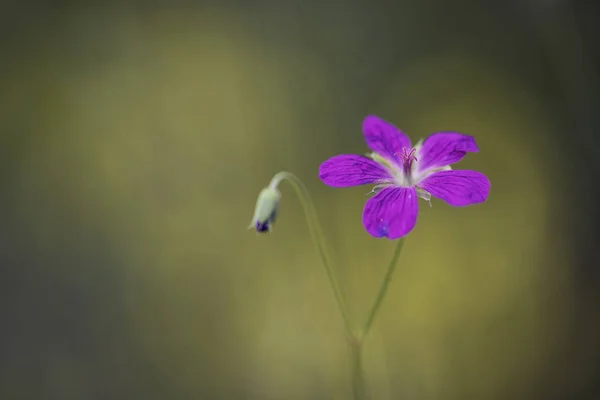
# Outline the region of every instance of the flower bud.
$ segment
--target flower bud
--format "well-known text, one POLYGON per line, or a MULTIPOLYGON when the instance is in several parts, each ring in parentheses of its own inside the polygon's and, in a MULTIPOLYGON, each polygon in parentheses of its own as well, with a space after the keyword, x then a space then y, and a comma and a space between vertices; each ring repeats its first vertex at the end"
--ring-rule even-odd
POLYGON ((275 221, 278 208, 281 197, 280 193, 276 188, 270 187, 266 187, 259 193, 253 218, 248 228, 249 229, 255 229, 260 233, 270 232, 271 226, 275 221))

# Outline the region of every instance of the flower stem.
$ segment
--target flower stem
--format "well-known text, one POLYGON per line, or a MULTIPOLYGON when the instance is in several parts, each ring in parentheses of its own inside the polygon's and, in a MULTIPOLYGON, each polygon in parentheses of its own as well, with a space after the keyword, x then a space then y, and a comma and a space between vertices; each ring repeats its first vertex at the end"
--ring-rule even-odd
POLYGON ((362 343, 359 338, 354 338, 350 343, 351 348, 352 370, 352 382, 353 400, 363 400, 366 398, 365 383, 363 371, 362 360, 362 343))
POLYGON ((327 250, 323 234, 313 202, 307 189, 300 179, 290 172, 281 171, 273 177, 269 186, 275 188, 284 180, 288 181, 292 186, 297 194, 305 213, 310 233, 316 248, 319 254, 338 308, 343 320, 346 332, 349 338, 354 337, 350 320, 345 301, 333 271, 331 259, 327 250))
POLYGON ((370 311, 360 336, 361 342, 363 338, 367 336, 372 326, 374 320, 386 295, 392 277, 397 265, 397 261, 400 255, 404 244, 405 238, 401 238, 398 242, 395 250, 383 280, 376 298, 370 311))
POLYGON ((399 240, 375 300, 362 330, 358 334, 354 334, 345 301, 333 271, 331 258, 328 253, 323 234, 313 202, 307 189, 300 179, 290 172, 283 171, 278 173, 273 177, 269 186, 274 189, 284 180, 288 181, 292 186, 297 194, 305 213, 311 236, 319 254, 340 313, 342 317, 350 346, 352 362, 352 390, 354 400, 364 400, 366 396, 365 385, 362 361, 363 340, 368 334, 380 307, 385 297, 404 243, 404 238, 399 240))
POLYGON ((362 362, 362 354, 364 339, 368 334, 379 309, 385 297, 403 247, 405 238, 401 238, 398 242, 374 303, 369 313, 365 324, 362 330, 357 336, 353 336, 353 341, 351 341, 352 372, 353 400, 362 400, 366 399, 365 383, 362 362))

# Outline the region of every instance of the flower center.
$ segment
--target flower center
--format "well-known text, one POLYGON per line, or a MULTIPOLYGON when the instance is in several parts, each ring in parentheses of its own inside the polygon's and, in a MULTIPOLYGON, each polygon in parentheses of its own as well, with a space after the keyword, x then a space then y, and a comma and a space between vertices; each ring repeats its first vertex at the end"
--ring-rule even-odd
POLYGON ((410 178, 412 171, 413 162, 417 161, 416 155, 416 149, 414 148, 409 149, 404 146, 401 151, 393 155, 398 155, 400 159, 404 176, 410 178))

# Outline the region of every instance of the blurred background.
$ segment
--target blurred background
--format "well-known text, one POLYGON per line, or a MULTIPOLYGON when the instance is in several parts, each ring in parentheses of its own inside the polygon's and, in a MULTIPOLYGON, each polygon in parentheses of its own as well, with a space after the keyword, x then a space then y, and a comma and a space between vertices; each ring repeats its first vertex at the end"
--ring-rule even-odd
POLYGON ((484 1, 229 1, 187 5, 165 2, 81 2, 3 1, 0 10, 0 399, 349 399, 350 371, 344 332, 297 199, 285 182, 280 216, 271 235, 261 236, 247 230, 258 192, 283 168, 298 175, 311 190, 336 262, 335 267, 355 321, 362 323, 394 249, 392 241, 372 239, 362 227, 362 211, 369 188, 332 189, 317 178, 319 164, 335 154, 367 152, 360 127, 365 116, 374 113, 398 126, 415 140, 436 131, 455 130, 476 136, 481 152, 467 156, 456 168, 482 170, 493 184, 487 204, 455 209, 436 199, 431 209, 422 203, 418 226, 408 238, 388 297, 365 344, 366 387, 372 399, 591 399, 600 397, 600 331, 598 253, 599 156, 598 4, 562 0, 484 1))

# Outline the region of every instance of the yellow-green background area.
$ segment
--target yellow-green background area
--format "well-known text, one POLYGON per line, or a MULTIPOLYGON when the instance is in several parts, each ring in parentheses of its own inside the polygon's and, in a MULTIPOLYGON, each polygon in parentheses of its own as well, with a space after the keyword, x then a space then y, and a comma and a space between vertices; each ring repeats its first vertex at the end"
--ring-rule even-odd
POLYGON ((348 350, 342 325, 295 193, 283 182, 280 216, 270 236, 247 231, 258 193, 278 170, 292 171, 306 183, 315 201, 354 321, 363 321, 392 253, 394 242, 369 237, 361 223, 368 187, 337 189, 325 186, 317 177, 319 164, 336 153, 367 153, 361 130, 362 119, 372 112, 397 125, 415 141, 435 131, 454 130, 475 135, 481 152, 469 155, 454 168, 483 171, 493 184, 486 204, 456 209, 436 199, 431 209, 422 201, 418 224, 407 240, 386 301, 365 344, 365 367, 368 390, 373 399, 529 399, 574 394, 591 381, 593 361, 598 354, 597 306, 578 291, 573 233, 585 228, 568 224, 585 209, 585 184, 576 183, 570 160, 577 156, 576 131, 567 132, 564 67, 554 65, 556 51, 571 49, 570 40, 552 48, 528 10, 502 12, 473 4, 454 8, 435 3, 370 4, 252 3, 216 7, 99 7, 27 8, 15 2, 4 10, 0 102, 2 305, 0 390, 4 399, 347 399, 350 395, 348 350))

